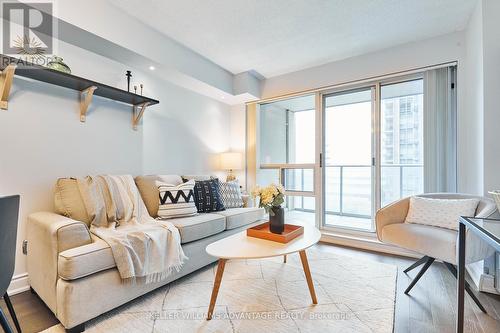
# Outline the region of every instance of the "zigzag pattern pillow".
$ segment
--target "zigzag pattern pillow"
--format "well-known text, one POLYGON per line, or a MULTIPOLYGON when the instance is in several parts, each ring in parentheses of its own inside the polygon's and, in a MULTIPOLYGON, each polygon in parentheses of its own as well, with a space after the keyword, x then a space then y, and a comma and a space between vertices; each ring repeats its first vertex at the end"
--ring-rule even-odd
POLYGON ((229 182, 219 182, 219 189, 222 201, 225 208, 238 208, 243 207, 243 201, 238 181, 231 181, 229 182))
POLYGON ((174 185, 163 183, 157 181, 156 184, 158 186, 159 194, 159 202, 158 217, 161 219, 165 219, 181 217, 192 216, 197 214, 197 208, 195 202, 194 193, 195 181, 193 180, 178 185, 174 185))

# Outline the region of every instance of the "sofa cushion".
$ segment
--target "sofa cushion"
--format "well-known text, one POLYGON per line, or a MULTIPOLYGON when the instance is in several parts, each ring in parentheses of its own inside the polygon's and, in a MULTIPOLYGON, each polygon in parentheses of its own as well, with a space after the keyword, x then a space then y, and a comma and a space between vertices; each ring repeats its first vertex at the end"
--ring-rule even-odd
POLYGON ((221 215, 226 217, 226 230, 234 229, 264 219, 264 208, 252 207, 250 208, 235 208, 227 209, 224 211, 215 212, 209 214, 217 215, 221 215))
MULTIPOLYGON (((226 220, 224 216, 212 214, 201 214, 189 217, 175 218, 166 220, 165 222, 171 223, 178 228, 181 238, 181 243, 183 244, 210 236, 221 232, 226 229, 226 220)), ((158 223, 162 223, 161 219, 158 223)))
POLYGON ((111 249, 107 243, 96 237, 94 237, 94 241, 90 244, 85 245, 70 249, 59 253, 58 260, 58 274, 61 279, 68 280, 74 280, 80 278, 111 268, 116 267, 115 261, 111 249))
POLYGON ((148 175, 144 176, 139 176, 134 179, 150 216, 156 218, 158 213, 159 205, 159 191, 156 182, 166 183, 173 185, 178 185, 182 183, 182 178, 178 175, 148 175))
POLYGON ((412 250, 416 252, 454 264, 456 263, 456 248, 457 232, 453 230, 437 227, 417 224, 401 223, 395 223, 383 227, 381 235, 383 242, 399 246, 403 248, 412 250))
POLYGON ((91 219, 86 210, 83 199, 82 194, 78 185, 78 180, 75 178, 59 178, 56 183, 54 197, 55 211, 59 214, 75 220, 83 222, 90 226, 91 219))

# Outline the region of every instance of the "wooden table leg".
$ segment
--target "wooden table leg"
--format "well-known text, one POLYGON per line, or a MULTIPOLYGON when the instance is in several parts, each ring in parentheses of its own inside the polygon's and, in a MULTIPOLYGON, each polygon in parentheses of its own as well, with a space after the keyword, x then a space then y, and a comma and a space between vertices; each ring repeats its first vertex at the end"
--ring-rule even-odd
POLYGON ((207 316, 207 320, 211 320, 212 318, 213 313, 216 301, 224 270, 227 259, 222 259, 222 258, 218 260, 218 265, 215 279, 212 292, 211 297, 210 303, 207 316))
POLYGON ((315 292, 313 281, 312 279, 310 270, 305 250, 303 250, 299 252, 303 268, 306 278, 313 304, 317 304, 317 298, 315 292))
POLYGON ((284 255, 283 262, 286 263, 287 261, 287 255, 284 255))

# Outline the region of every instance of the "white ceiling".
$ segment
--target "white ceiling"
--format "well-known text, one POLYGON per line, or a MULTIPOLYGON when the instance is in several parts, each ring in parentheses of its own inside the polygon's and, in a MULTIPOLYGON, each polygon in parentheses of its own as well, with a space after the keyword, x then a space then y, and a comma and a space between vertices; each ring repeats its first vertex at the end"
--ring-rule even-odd
POLYGON ((464 29, 477 0, 211 0, 108 0, 146 24, 197 52, 217 64, 235 74, 254 69, 266 78, 362 54, 368 53, 413 41, 420 40, 464 29))

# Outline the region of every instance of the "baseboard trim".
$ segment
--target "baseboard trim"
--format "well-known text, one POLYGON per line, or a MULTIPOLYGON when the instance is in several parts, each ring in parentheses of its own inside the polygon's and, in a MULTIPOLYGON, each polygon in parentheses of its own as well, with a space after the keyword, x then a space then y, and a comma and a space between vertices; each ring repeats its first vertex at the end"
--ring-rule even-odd
POLYGON ((331 233, 326 233, 324 232, 321 237, 320 241, 333 244, 349 247, 371 251, 414 258, 420 258, 422 255, 412 251, 407 250, 394 246, 382 243, 375 238, 331 233))
POLYGON ((9 295, 13 295, 29 290, 30 284, 29 286, 29 282, 28 273, 24 273, 13 276, 13 277, 7 291, 9 295))

